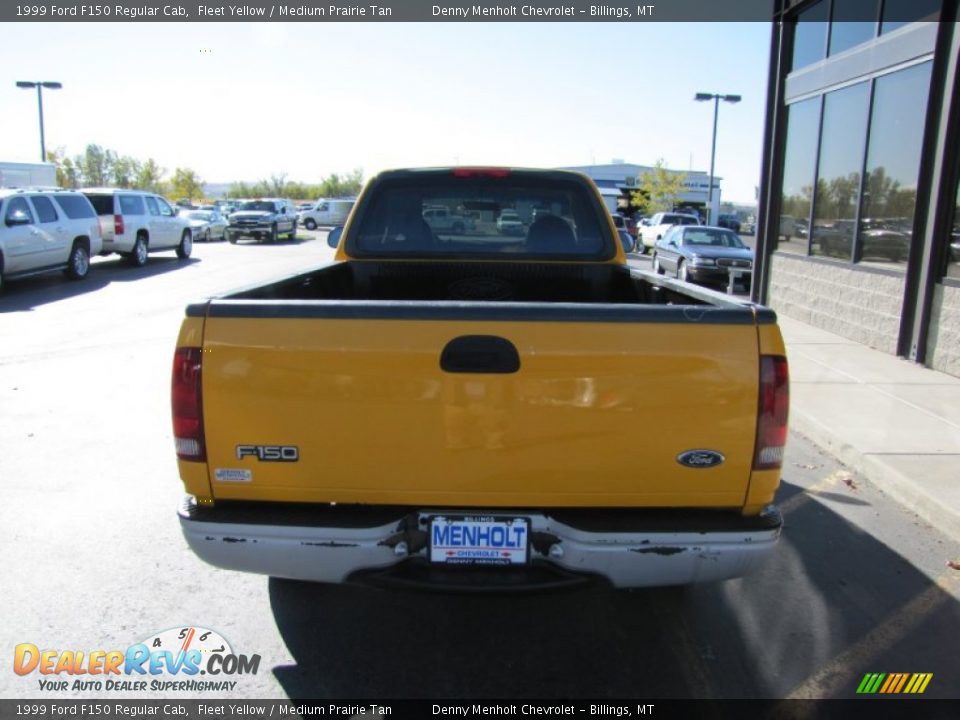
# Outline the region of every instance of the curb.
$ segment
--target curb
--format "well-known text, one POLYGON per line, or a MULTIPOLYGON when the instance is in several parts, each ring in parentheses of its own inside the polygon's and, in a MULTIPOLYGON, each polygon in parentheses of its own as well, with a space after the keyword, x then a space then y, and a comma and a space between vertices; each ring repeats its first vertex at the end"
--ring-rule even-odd
POLYGON ((791 430, 803 436, 872 483, 893 499, 954 540, 960 541, 960 508, 950 508, 930 494, 913 479, 874 456, 865 454, 834 436, 813 418, 791 408, 789 424, 791 430))

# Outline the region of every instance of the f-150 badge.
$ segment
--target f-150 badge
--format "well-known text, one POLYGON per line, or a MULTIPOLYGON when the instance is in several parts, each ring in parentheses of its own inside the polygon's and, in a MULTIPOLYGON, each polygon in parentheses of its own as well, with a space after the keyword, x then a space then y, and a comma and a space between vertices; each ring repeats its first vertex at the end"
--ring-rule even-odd
POLYGON ((677 457, 677 462, 687 467, 694 468, 709 468, 717 466, 724 462, 725 458, 721 453, 711 450, 690 450, 680 453, 677 457))
POLYGON ((238 445, 236 448, 236 454, 237 458, 242 460, 246 457, 253 457, 262 462, 297 462, 299 459, 299 451, 297 446, 261 445, 238 445))

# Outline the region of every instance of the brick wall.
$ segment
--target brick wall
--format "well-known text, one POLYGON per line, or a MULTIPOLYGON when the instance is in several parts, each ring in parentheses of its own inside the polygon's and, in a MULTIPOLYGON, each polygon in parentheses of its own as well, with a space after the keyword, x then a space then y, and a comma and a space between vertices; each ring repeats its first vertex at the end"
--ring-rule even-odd
MULTIPOLYGON (((779 313, 888 353, 895 354, 905 282, 903 277, 860 270, 831 263, 813 261, 784 254, 774 254, 771 259, 768 304, 779 313)), ((953 310, 960 315, 960 299, 953 310)))
POLYGON ((960 288, 936 284, 931 311, 931 323, 927 346, 927 364, 934 369, 960 377, 960 288))

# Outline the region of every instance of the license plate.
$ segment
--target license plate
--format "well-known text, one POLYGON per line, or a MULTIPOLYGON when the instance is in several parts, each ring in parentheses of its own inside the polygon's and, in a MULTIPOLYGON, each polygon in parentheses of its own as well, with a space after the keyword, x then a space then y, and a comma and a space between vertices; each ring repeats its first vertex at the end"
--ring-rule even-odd
POLYGON ((430 524, 430 559, 432 563, 480 565, 521 565, 527 563, 529 555, 529 522, 527 518, 481 517, 448 517, 438 516, 432 518, 430 524))

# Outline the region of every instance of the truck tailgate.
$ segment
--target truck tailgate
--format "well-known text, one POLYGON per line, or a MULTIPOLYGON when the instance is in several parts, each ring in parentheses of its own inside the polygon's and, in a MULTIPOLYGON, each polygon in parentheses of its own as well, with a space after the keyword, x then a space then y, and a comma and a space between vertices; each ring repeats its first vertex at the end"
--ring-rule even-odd
POLYGON ((203 330, 202 398, 209 478, 215 499, 228 499, 478 507, 624 506, 699 507, 742 507, 750 477, 758 402, 758 339, 753 322, 699 324, 695 322, 550 322, 483 320, 467 322, 429 319, 267 318, 209 316, 203 330), (469 367, 441 367, 441 354, 452 340, 465 336, 488 338, 505 340, 517 349, 520 367, 476 372, 469 367), (712 467, 684 467, 677 457, 688 450, 713 450, 725 459, 712 467))

